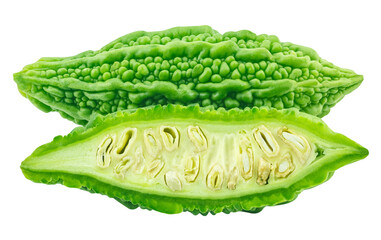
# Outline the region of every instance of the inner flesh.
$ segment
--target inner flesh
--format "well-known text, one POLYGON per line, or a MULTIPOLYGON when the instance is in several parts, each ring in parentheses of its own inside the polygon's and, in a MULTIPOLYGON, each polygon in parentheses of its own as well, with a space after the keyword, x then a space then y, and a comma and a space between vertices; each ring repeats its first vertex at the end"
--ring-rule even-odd
POLYGON ((226 127, 201 123, 197 124, 182 123, 164 124, 151 122, 150 124, 131 124, 127 127, 121 125, 109 131, 106 138, 99 138, 98 146, 94 146, 94 160, 106 157, 116 149, 120 156, 110 155, 111 162, 106 168, 102 162, 93 161, 93 166, 99 173, 118 182, 121 186, 138 188, 142 190, 172 193, 185 196, 195 192, 199 194, 216 194, 228 195, 236 191, 244 192, 261 191, 261 189, 287 181, 307 167, 315 158, 315 144, 299 130, 291 127, 277 124, 241 125, 226 127), (110 137, 113 138, 109 147, 103 147, 110 143, 110 137))

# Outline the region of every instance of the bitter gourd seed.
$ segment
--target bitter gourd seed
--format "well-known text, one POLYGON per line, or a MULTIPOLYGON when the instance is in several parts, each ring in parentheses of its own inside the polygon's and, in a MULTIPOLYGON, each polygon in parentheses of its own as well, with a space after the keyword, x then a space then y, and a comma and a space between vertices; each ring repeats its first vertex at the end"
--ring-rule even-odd
POLYGON ((45 112, 58 111, 64 117, 80 124, 86 124, 94 112, 104 115, 120 110, 135 109, 147 106, 173 104, 192 105, 196 104, 213 109, 220 107, 228 109, 266 106, 279 109, 292 108, 320 117, 326 115, 335 104, 361 84, 363 77, 350 70, 340 68, 321 58, 313 49, 286 42, 280 42, 276 36, 263 34, 258 35, 246 30, 221 34, 206 25, 194 27, 179 27, 157 32, 147 32, 141 31, 128 34, 108 44, 98 51, 87 51, 71 57, 42 58, 35 63, 25 66, 23 70, 13 75, 22 95, 28 98, 32 103, 45 112))
POLYGON ((243 211, 258 212, 265 207, 289 202, 295 199, 302 190, 313 187, 327 181, 338 168, 368 156, 368 151, 360 145, 340 134, 332 132, 318 117, 299 112, 295 109, 276 110, 267 108, 239 109, 226 110, 222 109, 212 111, 193 106, 188 107, 170 105, 139 109, 134 112, 125 111, 96 117, 85 127, 76 128, 69 135, 56 137, 52 142, 40 147, 22 163, 21 167, 25 176, 32 181, 50 184, 61 183, 66 186, 78 188, 106 195, 117 200, 131 209, 138 207, 155 210, 166 213, 176 213, 187 211, 197 214, 243 211))

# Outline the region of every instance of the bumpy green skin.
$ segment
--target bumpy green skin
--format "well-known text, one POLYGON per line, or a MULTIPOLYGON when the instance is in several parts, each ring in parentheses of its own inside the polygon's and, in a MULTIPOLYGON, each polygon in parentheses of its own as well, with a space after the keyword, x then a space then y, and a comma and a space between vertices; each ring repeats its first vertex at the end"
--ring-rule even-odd
POLYGON ((189 107, 168 105, 167 107, 156 107, 140 109, 133 113, 127 112, 119 112, 103 117, 99 115, 93 118, 91 122, 85 127, 78 127, 65 137, 58 136, 51 142, 40 147, 20 165, 26 178, 39 183, 53 184, 60 183, 68 187, 79 188, 95 193, 101 193, 117 200, 126 206, 132 209, 139 207, 146 209, 151 209, 166 213, 177 213, 188 210, 194 214, 202 214, 223 212, 228 213, 238 211, 259 212, 266 206, 271 206, 290 202, 294 200, 301 191, 318 185, 328 180, 336 169, 365 157, 369 154, 366 149, 341 134, 335 133, 326 126, 323 121, 316 117, 290 109, 280 110, 265 108, 257 108, 241 110, 234 109, 227 111, 223 109, 216 111, 211 111, 194 106, 189 107), (319 161, 315 161, 283 188, 271 188, 260 193, 222 199, 208 199, 208 197, 197 199, 150 194, 131 190, 111 185, 89 176, 84 173, 80 174, 73 174, 69 172, 54 171, 56 162, 52 162, 51 170, 41 169, 35 161, 47 154, 51 154, 70 145, 86 141, 95 135, 119 124, 128 122, 161 120, 159 119, 176 119, 180 121, 184 119, 200 119, 213 122, 222 121, 228 124, 237 124, 249 121, 275 121, 309 130, 309 133, 323 140, 328 146, 336 146, 334 151, 328 151, 320 157, 319 161))
POLYGON ((208 26, 179 27, 159 32, 135 32, 124 36, 108 44, 98 51, 87 51, 72 57, 60 58, 43 58, 33 64, 27 66, 20 72, 13 75, 21 93, 44 112, 59 111, 63 117, 84 125, 89 119, 92 113, 96 112, 104 115, 118 110, 131 109, 160 104, 176 104, 189 105, 198 104, 204 107, 214 108, 223 107, 227 109, 266 106, 279 109, 295 107, 306 113, 321 117, 327 114, 332 106, 361 84, 363 77, 350 70, 340 68, 320 58, 313 49, 281 41, 274 35, 257 35, 249 31, 228 32, 222 35, 208 26))

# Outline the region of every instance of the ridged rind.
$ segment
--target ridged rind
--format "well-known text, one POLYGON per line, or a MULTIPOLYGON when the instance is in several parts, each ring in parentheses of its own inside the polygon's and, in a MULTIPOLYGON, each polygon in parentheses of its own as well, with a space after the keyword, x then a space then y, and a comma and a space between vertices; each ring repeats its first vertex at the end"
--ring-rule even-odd
POLYGON ((330 108, 361 84, 363 77, 350 70, 338 67, 320 57, 313 49, 287 42, 280 42, 276 36, 268 35, 258 35, 246 30, 221 34, 207 26, 197 26, 193 27, 179 27, 157 32, 147 32, 141 31, 128 34, 108 44, 98 51, 87 51, 71 57, 61 58, 43 58, 35 63, 25 66, 23 70, 14 74, 14 79, 18 85, 20 92, 29 99, 38 107, 44 111, 58 111, 64 117, 80 124, 85 124, 93 112, 105 114, 119 110, 136 108, 160 104, 177 104, 188 105, 197 103, 203 106, 232 108, 236 107, 241 108, 257 106, 271 106, 279 109, 295 107, 304 112, 321 117, 329 113, 330 108), (186 62, 172 65, 177 71, 164 68, 149 67, 145 61, 140 74, 137 67, 120 67, 123 61, 152 58, 151 64, 161 64, 153 59, 157 57, 170 61, 186 58, 186 62), (213 66, 201 62, 206 59, 222 61, 229 71, 221 75, 222 65, 212 71, 213 66), (150 43, 138 40, 145 37, 149 39, 155 37, 168 38, 168 42, 150 43), (108 77, 99 76, 98 67, 109 64, 108 77), (58 74, 58 69, 73 70, 72 74, 58 74), (218 37, 217 41, 211 41, 209 37, 197 39, 198 35, 218 37), (258 64, 250 74, 246 64, 258 64), (98 71, 95 78, 89 76, 92 69, 98 71), (200 72, 187 63, 196 62, 200 72), (123 77, 127 70, 133 72, 130 77, 123 77), (73 97, 72 92, 81 92, 81 97, 73 97), (230 57, 234 59, 234 67, 226 60, 230 57), (188 41, 186 38, 191 36, 196 40, 188 41), (258 45, 250 45, 255 40, 258 45), (244 47, 241 42, 248 43, 244 47), (183 69, 184 63, 189 65, 183 69), (86 68, 86 73, 80 72, 86 68), (174 77, 176 71, 178 78, 174 77), (218 76, 212 81, 214 75, 218 76))

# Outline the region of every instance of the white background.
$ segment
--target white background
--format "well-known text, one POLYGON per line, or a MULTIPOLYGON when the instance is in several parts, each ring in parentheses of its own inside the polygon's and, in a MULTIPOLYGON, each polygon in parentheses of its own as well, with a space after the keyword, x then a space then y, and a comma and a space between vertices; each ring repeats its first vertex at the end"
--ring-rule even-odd
POLYGON ((0 89, 0 140, 1 160, 0 183, 0 239, 188 239, 373 239, 381 239, 381 194, 380 115, 381 73, 380 8, 375 1, 237 1, 220 2, 198 1, 134 1, 129 3, 120 1, 14 1, 0 2, 0 76, 1 82, 0 89), (21 161, 39 146, 52 140, 54 136, 68 134, 77 125, 60 117, 58 113, 42 113, 19 94, 12 75, 26 65, 46 56, 70 56, 86 50, 96 50, 120 36, 138 30, 154 31, 179 26, 208 24, 220 32, 247 29, 257 33, 275 34, 283 41, 288 41, 314 48, 320 56, 339 66, 352 69, 364 76, 364 82, 358 89, 344 98, 323 120, 335 131, 342 133, 369 149, 370 154, 366 159, 344 167, 337 171, 331 180, 315 188, 302 192, 294 202, 282 206, 268 207, 258 214, 238 213, 203 216, 194 216, 189 213, 170 215, 140 209, 130 210, 108 197, 58 185, 36 184, 24 178, 19 168, 21 161))

